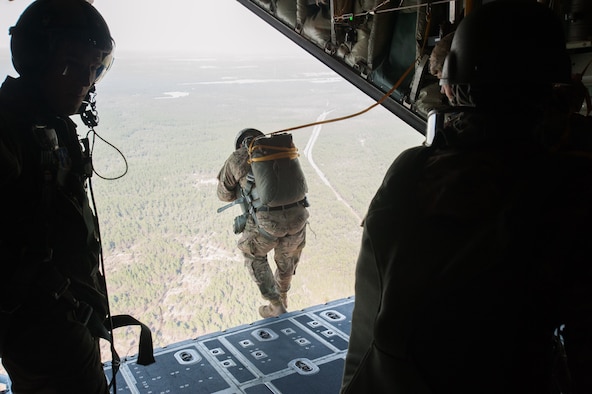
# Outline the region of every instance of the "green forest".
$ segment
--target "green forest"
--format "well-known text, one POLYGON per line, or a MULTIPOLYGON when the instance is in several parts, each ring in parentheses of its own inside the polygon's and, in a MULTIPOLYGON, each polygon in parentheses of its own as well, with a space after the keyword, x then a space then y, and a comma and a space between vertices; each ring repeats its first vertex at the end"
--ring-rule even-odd
MULTIPOLYGON (((235 135, 244 127, 253 127, 268 133, 314 122, 323 111, 330 111, 328 119, 358 113, 374 102, 313 58, 225 59, 201 59, 197 56, 150 56, 140 53, 119 54, 113 67, 97 88, 97 108, 100 119, 95 136, 91 133, 95 174, 91 180, 101 231, 105 269, 112 315, 130 314, 149 326, 153 334, 154 346, 158 347, 259 320, 258 307, 264 303, 247 272, 236 246, 238 238, 232 231, 233 218, 241 212, 238 205, 217 214, 216 209, 226 204, 216 198, 216 175, 233 148, 235 135)), ((354 272, 362 230, 360 220, 390 163, 402 150, 421 143, 423 137, 381 106, 366 113, 344 121, 324 124, 312 152, 312 158, 331 186, 325 183, 302 152, 314 128, 307 127, 290 131, 301 153, 299 160, 307 178, 310 216, 306 244, 289 296, 289 310, 297 310, 354 295, 354 272)), ((121 357, 136 354, 139 328, 120 328, 115 333, 115 344, 121 357)), ((85 137, 86 127, 81 124, 79 134, 85 137)), ((109 351, 103 357, 110 360, 109 351)))

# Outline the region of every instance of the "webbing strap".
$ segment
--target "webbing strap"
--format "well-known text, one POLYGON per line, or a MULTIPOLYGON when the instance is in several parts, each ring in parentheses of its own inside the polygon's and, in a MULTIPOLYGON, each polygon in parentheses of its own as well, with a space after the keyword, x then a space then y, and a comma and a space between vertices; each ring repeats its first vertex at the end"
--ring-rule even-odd
POLYGON ((137 364, 145 366, 154 363, 155 359, 153 353, 153 345, 151 331, 146 325, 129 315, 116 315, 106 319, 104 323, 101 337, 109 341, 111 345, 112 359, 112 379, 109 384, 109 388, 113 388, 115 393, 117 391, 116 382, 116 376, 119 370, 121 364, 121 360, 115 349, 112 334, 114 329, 126 326, 137 325, 141 327, 140 339, 138 349, 137 364), (111 335, 108 334, 110 330, 111 335), (107 331, 109 327, 111 329, 107 331))
POLYGON ((248 149, 249 157, 248 163, 267 161, 280 159, 285 158, 291 159, 295 159, 299 157, 298 150, 295 146, 287 147, 276 146, 266 145, 253 145, 254 139, 248 149), (255 150, 269 150, 275 153, 273 153, 258 157, 253 157, 252 155, 255 150))
POLYGON ((255 208, 253 204, 253 200, 251 197, 251 193, 255 184, 255 178, 251 168, 246 177, 247 183, 244 189, 242 189, 243 196, 248 204, 248 213, 252 218, 256 226, 261 234, 266 238, 270 240, 275 241, 277 238, 267 232, 259 223, 257 217, 255 208))
POLYGON ((111 320, 107 319, 105 324, 108 328, 112 323, 111 332, 117 328, 133 325, 140 326, 141 330, 138 351, 137 364, 145 366, 154 363, 155 359, 153 353, 153 344, 151 331, 147 326, 131 316, 126 314, 116 315, 111 317, 111 320))

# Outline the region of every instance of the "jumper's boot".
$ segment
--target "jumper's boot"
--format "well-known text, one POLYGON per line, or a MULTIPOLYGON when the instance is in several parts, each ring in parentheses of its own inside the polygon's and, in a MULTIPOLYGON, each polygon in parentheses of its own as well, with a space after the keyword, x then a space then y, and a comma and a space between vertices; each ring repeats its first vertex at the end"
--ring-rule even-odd
POLYGON ((285 308, 288 308, 288 303, 287 292, 280 292, 280 299, 281 299, 283 304, 285 308))
POLYGON ((259 307, 259 313, 263 318, 276 317, 287 312, 285 307, 280 298, 276 300, 270 300, 270 303, 268 305, 264 305, 259 307))

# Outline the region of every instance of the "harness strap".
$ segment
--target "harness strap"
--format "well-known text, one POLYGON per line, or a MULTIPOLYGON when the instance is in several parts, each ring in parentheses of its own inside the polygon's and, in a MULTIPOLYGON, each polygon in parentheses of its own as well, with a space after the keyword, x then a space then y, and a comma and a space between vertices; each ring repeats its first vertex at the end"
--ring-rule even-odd
POLYGON ((254 220, 259 231, 264 237, 270 240, 274 241, 278 238, 270 234, 260 226, 257 219, 255 215, 253 215, 254 220))
POLYGON ((288 209, 301 205, 305 207, 308 206, 307 199, 305 198, 301 200, 290 204, 278 206, 271 207, 264 205, 260 207, 255 209, 257 211, 273 211, 284 210, 288 209))
POLYGON ((255 183, 254 175, 251 169, 246 177, 247 181, 245 187, 240 189, 241 191, 241 196, 232 202, 222 207, 218 208, 217 212, 219 213, 235 205, 242 204, 243 210, 243 216, 251 216, 260 233, 269 240, 276 240, 277 238, 270 234, 260 225, 256 215, 256 210, 264 210, 261 205, 255 209, 254 202, 259 199, 253 197, 255 191, 254 187, 255 183))
POLYGON ((247 211, 254 221, 257 228, 262 235, 266 238, 270 240, 274 241, 278 238, 270 234, 261 226, 256 215, 256 210, 262 207, 255 208, 252 197, 254 190, 255 182, 255 178, 251 168, 246 177, 247 181, 245 188, 241 191, 248 205, 247 207, 247 211))

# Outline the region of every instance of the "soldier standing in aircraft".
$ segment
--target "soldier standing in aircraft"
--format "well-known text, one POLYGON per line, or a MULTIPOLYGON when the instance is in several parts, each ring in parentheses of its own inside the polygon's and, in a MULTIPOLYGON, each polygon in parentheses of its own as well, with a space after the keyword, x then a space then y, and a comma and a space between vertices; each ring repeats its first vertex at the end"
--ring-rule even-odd
POLYGON ((291 190, 296 190, 294 201, 286 201, 285 205, 271 206, 257 204, 258 199, 257 190, 261 191, 261 185, 257 187, 258 181, 254 178, 249 157, 248 146, 254 138, 264 136, 259 130, 248 128, 240 131, 235 140, 235 150, 226 161, 218 175, 217 194, 220 200, 229 202, 243 198, 246 215, 237 217, 234 232, 243 234, 237 244, 245 259, 245 265, 264 299, 269 301, 269 305, 264 305, 259 308, 259 314, 265 318, 278 316, 287 312, 288 302, 287 296, 291 286, 292 278, 296 271, 305 242, 307 221, 309 217, 308 204, 305 196, 306 186, 303 175, 282 181, 298 183, 291 190), (273 250, 276 267, 275 273, 273 273, 266 255, 273 250))
MULTIPOLYGON (((417 101, 414 106, 417 111, 427 117, 430 111, 449 107, 452 98, 449 85, 441 85, 436 82, 427 86, 420 90, 417 101)), ((439 79, 441 78, 442 68, 446 57, 449 51, 454 32, 450 32, 442 37, 433 48, 429 58, 429 73, 439 79)))
MULTIPOLYGON (((433 49, 429 59, 429 72, 440 80, 442 77, 442 69, 447 55, 450 50, 452 40, 454 36, 454 32, 450 32, 443 37, 435 46, 433 49)), ((446 84, 441 84, 441 92, 447 97, 449 101, 454 99, 451 90, 450 85, 446 84)))
POLYGON ((511 394, 592 393, 592 176, 592 147, 548 140, 564 133, 553 129, 554 125, 566 126, 570 109, 559 109, 554 102, 554 86, 570 83, 570 63, 560 19, 544 5, 535 2, 498 0, 474 9, 458 26, 443 70, 442 83, 450 83, 460 115, 436 135, 433 143, 404 151, 392 164, 368 209, 356 271, 355 304, 341 393, 360 392, 410 394, 449 393, 511 394), (525 62, 533 66, 523 74, 517 65, 525 62), (562 110, 563 122, 548 121, 562 110))
POLYGON ((13 65, 19 74, 19 78, 7 77, 0 89, 0 174, 2 218, 0 222, 0 276, 2 280, 0 291, 0 356, 12 382, 12 390, 16 393, 67 393, 108 394, 107 382, 102 366, 98 340, 108 309, 104 279, 99 271, 100 248, 97 222, 88 200, 86 185, 92 171, 88 150, 82 149, 75 123, 69 118, 80 111, 94 86, 111 65, 114 44, 105 20, 94 7, 84 0, 36 0, 24 11, 10 32, 13 65))

